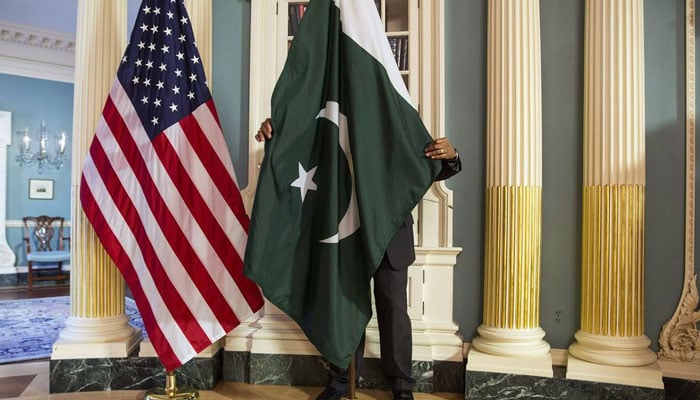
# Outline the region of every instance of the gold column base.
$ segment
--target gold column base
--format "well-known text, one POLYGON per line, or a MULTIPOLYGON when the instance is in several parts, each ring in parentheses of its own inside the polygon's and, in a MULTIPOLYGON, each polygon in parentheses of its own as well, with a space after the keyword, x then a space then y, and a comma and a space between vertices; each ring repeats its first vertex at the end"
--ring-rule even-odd
POLYGON ((191 400, 199 399, 199 394, 197 390, 189 386, 186 386, 178 388, 175 382, 175 377, 172 371, 169 371, 166 377, 166 388, 152 389, 146 392, 144 399, 147 400, 164 400, 168 399, 191 400))

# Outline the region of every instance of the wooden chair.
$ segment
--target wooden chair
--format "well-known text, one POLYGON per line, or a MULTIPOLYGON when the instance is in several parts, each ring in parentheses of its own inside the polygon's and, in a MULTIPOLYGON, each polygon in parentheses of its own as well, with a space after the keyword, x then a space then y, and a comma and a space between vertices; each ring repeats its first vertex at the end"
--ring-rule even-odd
POLYGON ((67 280, 70 275, 62 270, 63 263, 70 260, 70 252, 64 244, 70 243, 70 237, 64 236, 64 218, 43 215, 36 217, 23 217, 24 231, 24 238, 28 271, 27 279, 29 292, 33 287, 34 281, 50 280, 55 281, 67 280), (57 228, 57 235, 53 236, 57 228))

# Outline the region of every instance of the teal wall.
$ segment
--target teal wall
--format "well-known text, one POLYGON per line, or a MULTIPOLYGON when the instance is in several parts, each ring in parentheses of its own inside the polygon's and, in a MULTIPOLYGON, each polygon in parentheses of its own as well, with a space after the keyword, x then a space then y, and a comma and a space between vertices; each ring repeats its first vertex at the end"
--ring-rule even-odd
MULTIPOLYGON (((582 154, 583 38, 584 0, 541 0, 542 69, 543 77, 543 186, 541 324, 547 335, 545 339, 555 348, 567 348, 579 326, 582 154)), ((645 64, 647 149, 646 228, 646 333, 655 349, 659 330, 676 307, 683 279, 685 118, 684 15, 683 2, 668 0, 645 1, 645 64)), ((484 241, 484 214, 486 59, 486 0, 445 0, 446 60, 446 133, 461 153, 464 171, 446 183, 454 192, 454 245, 463 248, 455 266, 454 299, 455 319, 465 340, 470 342, 483 318, 481 312, 484 241)), ((251 132, 248 122, 248 93, 250 38, 250 0, 214 0, 214 58, 212 88, 219 115, 241 186, 245 188, 247 180, 247 147, 251 132)), ((0 75, 0 110, 13 111, 13 130, 28 125, 35 128, 43 118, 51 125, 71 130, 72 85, 0 75)), ((35 175, 35 169, 17 167, 14 162, 16 147, 9 150, 8 219, 18 219, 23 214, 43 212, 69 214, 69 175, 67 169, 46 172, 44 177, 56 180, 56 201, 27 201, 26 181, 35 175)), ((11 245, 18 242, 12 232, 7 232, 11 245)))
POLYGON ((454 273, 454 317, 465 340, 470 341, 481 321, 481 312, 484 242, 483 236, 484 218, 483 214, 484 204, 485 166, 486 96, 486 5, 484 1, 457 1, 445 1, 446 105, 446 134, 458 150, 462 159, 463 171, 448 181, 447 185, 454 190, 454 245, 463 249, 458 258, 454 273))
POLYGON ((213 39, 213 50, 214 64, 212 68, 212 90, 223 131, 227 141, 238 180, 239 187, 244 188, 247 184, 247 153, 249 136, 248 125, 249 62, 250 46, 250 0, 213 0, 214 16, 213 21, 216 32, 213 39))
POLYGON ((658 347, 656 340, 664 323, 673 313, 678 303, 683 281, 684 261, 685 156, 685 10, 683 1, 656 1, 645 1, 645 34, 646 142, 647 157, 646 162, 647 182, 645 247, 646 263, 646 333, 658 347))

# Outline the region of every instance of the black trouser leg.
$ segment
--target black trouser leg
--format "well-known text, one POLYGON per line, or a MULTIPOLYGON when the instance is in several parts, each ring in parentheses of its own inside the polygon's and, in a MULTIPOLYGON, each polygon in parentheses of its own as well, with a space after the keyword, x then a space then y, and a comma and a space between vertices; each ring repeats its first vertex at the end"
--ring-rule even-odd
POLYGON ((381 356, 381 364, 382 372, 388 380, 392 390, 413 390, 416 381, 412 378, 412 335, 411 322, 407 310, 407 267, 396 270, 391 267, 385 257, 374 276, 374 292, 380 336, 381 356))

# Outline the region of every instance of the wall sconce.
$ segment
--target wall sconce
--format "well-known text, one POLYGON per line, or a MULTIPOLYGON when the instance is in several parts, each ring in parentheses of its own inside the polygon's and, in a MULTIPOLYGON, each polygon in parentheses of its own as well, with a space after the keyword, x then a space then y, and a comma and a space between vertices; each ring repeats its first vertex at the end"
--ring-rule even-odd
POLYGON ((35 141, 31 138, 28 127, 21 131, 17 132, 23 134, 20 143, 20 154, 16 159, 20 166, 29 166, 37 164, 39 174, 42 174, 44 169, 48 166, 53 166, 58 170, 65 164, 65 154, 67 139, 65 131, 61 131, 50 143, 48 130, 46 130, 44 121, 42 121, 36 136, 39 146, 36 152, 32 152, 32 142, 35 141))

